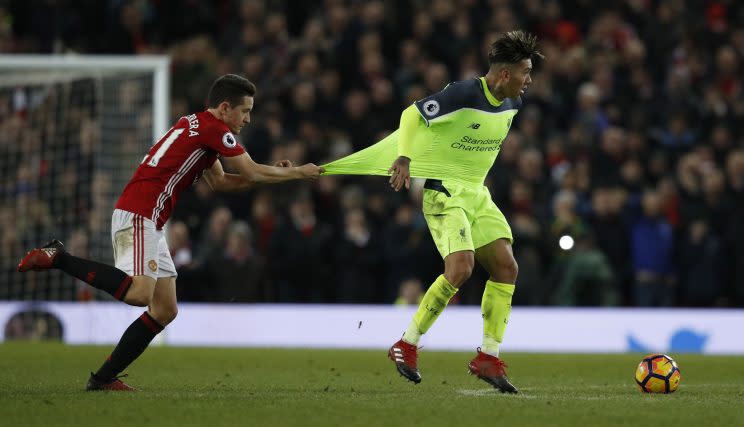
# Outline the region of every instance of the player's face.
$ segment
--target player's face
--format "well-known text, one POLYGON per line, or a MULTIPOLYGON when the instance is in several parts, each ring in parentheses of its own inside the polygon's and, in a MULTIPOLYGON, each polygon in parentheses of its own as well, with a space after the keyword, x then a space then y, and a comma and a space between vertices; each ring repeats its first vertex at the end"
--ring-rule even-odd
POLYGON ((254 98, 249 96, 244 96, 242 103, 232 107, 227 103, 225 103, 225 108, 222 119, 234 134, 239 134, 242 128, 250 122, 250 114, 253 108, 254 102, 254 98))
POLYGON ((532 60, 527 58, 512 66, 509 75, 509 79, 506 86, 507 92, 507 96, 511 98, 515 98, 524 94, 527 88, 532 82, 530 74, 532 70, 532 60))

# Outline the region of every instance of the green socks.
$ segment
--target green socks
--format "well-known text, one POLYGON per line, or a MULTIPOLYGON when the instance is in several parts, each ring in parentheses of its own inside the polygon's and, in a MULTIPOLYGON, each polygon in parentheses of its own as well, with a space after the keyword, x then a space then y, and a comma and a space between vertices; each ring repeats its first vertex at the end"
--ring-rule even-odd
MULTIPOLYGON (((494 282, 489 280, 486 284, 482 300, 482 314, 484 322, 482 352, 498 357, 500 347, 508 321, 511 310, 511 302, 516 285, 494 282)), ((402 337, 404 341, 413 345, 417 345, 422 335, 426 333, 436 320, 458 289, 451 285, 444 276, 440 275, 426 292, 408 328, 402 337)))
POLYGON ((482 352, 498 357, 500 347, 510 314, 512 297, 515 289, 515 285, 495 282, 488 280, 486 284, 482 300, 483 334, 483 343, 481 349, 482 352))
POLYGON ((457 289, 448 282, 444 275, 440 275, 429 288, 422 299, 417 311, 403 336, 403 340, 410 344, 417 345, 422 335, 427 332, 447 305, 449 301, 456 293, 457 289))

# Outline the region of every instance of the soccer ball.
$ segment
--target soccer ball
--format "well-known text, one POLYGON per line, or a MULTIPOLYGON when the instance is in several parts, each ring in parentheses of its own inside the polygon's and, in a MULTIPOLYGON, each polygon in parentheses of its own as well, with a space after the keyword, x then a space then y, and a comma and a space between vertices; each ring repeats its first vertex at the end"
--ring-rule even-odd
POLYGON ((645 356, 636 369, 635 379, 641 390, 647 393, 671 393, 677 390, 681 377, 680 371, 675 361, 669 356, 662 354, 654 354, 645 356))

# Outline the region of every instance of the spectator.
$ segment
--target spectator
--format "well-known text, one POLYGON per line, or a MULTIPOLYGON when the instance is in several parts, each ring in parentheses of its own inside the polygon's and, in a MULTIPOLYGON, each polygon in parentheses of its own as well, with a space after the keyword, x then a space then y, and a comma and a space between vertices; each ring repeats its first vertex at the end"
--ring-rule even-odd
POLYGON ((570 306, 610 306, 619 304, 619 294, 615 288, 615 277, 606 256, 594 246, 592 236, 587 233, 576 235, 575 246, 566 258, 564 273, 561 280, 553 294, 552 302, 557 305, 570 306))
POLYGON ((253 238, 249 225, 242 221, 235 221, 230 226, 225 247, 219 252, 213 253, 207 263, 207 269, 213 285, 208 293, 210 300, 221 302, 260 302, 269 300, 270 296, 266 284, 264 261, 258 254, 253 246, 253 238))
POLYGON ((173 221, 168 228, 168 234, 167 241, 169 245, 169 248, 174 264, 178 271, 182 271, 182 268, 188 268, 192 262, 192 252, 189 238, 188 229, 184 223, 179 221, 173 221))
POLYGON ((703 307, 717 305, 722 298, 723 285, 721 281, 723 266, 721 260, 721 240, 711 229, 706 220, 696 220, 690 224, 688 231, 681 242, 680 255, 680 304, 686 306, 703 307))
POLYGON ((378 279, 385 276, 381 270, 381 254, 377 235, 372 233, 367 223, 364 211, 359 208, 353 208, 344 214, 344 227, 340 241, 336 243, 334 260, 336 280, 335 287, 336 301, 344 303, 384 303, 384 282, 378 279))
POLYGON ((578 109, 575 121, 584 127, 586 133, 595 137, 599 137, 609 125, 609 121, 607 116, 600 108, 600 92, 598 87, 593 82, 586 82, 579 87, 577 98, 578 109))
POLYGON ((602 132, 599 149, 595 150, 591 165, 592 174, 591 177, 593 185, 599 185, 612 186, 622 183, 621 172, 621 167, 625 158, 626 141, 624 129, 616 127, 608 127, 602 132))
POLYGON ((233 218, 231 211, 225 207, 218 207, 210 214, 208 226, 204 229, 196 252, 194 261, 195 265, 200 267, 204 265, 208 258, 212 257, 214 253, 222 252, 226 242, 229 228, 233 218))
POLYGON ((215 207, 220 201, 216 193, 212 192, 205 180, 199 180, 191 189, 184 192, 175 207, 173 217, 174 221, 180 221, 184 223, 188 229, 189 236, 202 236, 205 227, 210 215, 215 207))
POLYGON ((630 241, 628 237, 630 231, 622 215, 622 210, 625 198, 625 192, 618 187, 612 188, 597 188, 592 195, 592 209, 590 217, 590 223, 597 247, 606 257, 610 264, 622 302, 630 304, 634 280, 631 259, 630 241))
POLYGON ((430 246, 431 241, 422 218, 418 218, 419 212, 411 204, 405 203, 398 207, 395 212, 394 219, 385 229, 382 234, 383 242, 383 260, 384 270, 387 274, 384 295, 384 299, 388 301, 393 300, 399 292, 399 284, 408 277, 425 278, 431 266, 435 265, 437 260, 430 246))
POLYGON ((334 285, 332 281, 333 265, 327 261, 327 256, 330 252, 334 237, 330 226, 318 220, 314 211, 314 203, 308 194, 301 193, 291 201, 288 214, 284 220, 278 227, 271 240, 268 251, 269 259, 282 260, 273 264, 270 278, 275 287, 275 299, 280 302, 320 302, 329 300, 334 285))
MULTIPOLYGON (((744 305, 744 110, 742 62, 744 33, 735 19, 744 15, 744 2, 725 2, 725 13, 705 2, 636 2, 619 8, 599 2, 532 1, 520 4, 505 2, 329 2, 319 9, 314 4, 245 0, 234 2, 195 2, 185 20, 170 13, 169 2, 64 2, 43 13, 14 6, 0 7, 0 53, 167 53, 171 56, 172 115, 203 108, 206 76, 230 72, 242 73, 258 85, 255 128, 240 138, 254 159, 262 163, 285 158, 319 163, 368 146, 395 128, 402 108, 444 87, 449 81, 481 75, 483 51, 500 31, 520 27, 539 35, 548 60, 536 63, 524 110, 518 115, 485 184, 509 220, 515 237, 513 249, 521 268, 515 304, 550 303, 553 288, 562 286, 568 253, 554 248, 561 233, 592 232, 594 243, 610 263, 624 303, 665 304, 678 293, 680 305, 744 305), (641 194, 644 188, 655 188, 659 208, 654 210, 641 194), (679 289, 670 288, 674 270, 679 269, 679 289), (716 278, 710 286, 695 286, 703 277, 716 278)), ((48 298, 77 299, 75 283, 50 276, 47 287, 31 276, 20 278, 10 273, 18 249, 54 236, 85 236, 90 253, 102 252, 111 245, 106 225, 113 197, 157 135, 153 135, 149 77, 124 73, 118 76, 49 78, 42 84, 0 86, 0 258, 5 261, 0 282, 0 298, 20 298, 44 288, 48 298)), ((264 262, 265 292, 259 297, 277 301, 331 302, 342 299, 335 286, 342 268, 328 261, 339 241, 382 263, 374 273, 374 301, 393 301, 404 278, 430 282, 433 248, 418 216, 407 213, 421 199, 414 189, 403 195, 386 191, 384 178, 325 177, 311 188, 288 185, 237 196, 217 195, 201 180, 178 201, 173 217, 184 224, 171 231, 179 252, 184 255, 183 234, 191 240, 192 269, 182 270, 179 284, 189 279, 196 285, 179 287, 179 297, 203 301, 210 259, 225 256, 228 243, 233 242, 231 259, 244 259, 228 231, 239 219, 250 222, 252 246, 264 262), (346 237, 350 212, 360 209, 370 236, 367 246, 360 247, 346 237)), ((477 286, 468 286, 460 298, 463 303, 480 303, 477 286)))
POLYGON ((394 300, 394 305, 399 306, 417 306, 420 302, 424 294, 422 282, 416 279, 408 279, 401 282, 399 288, 398 297, 394 300))
POLYGON ((643 193, 641 204, 641 212, 631 228, 631 249, 635 279, 634 298, 634 305, 643 307, 658 306, 672 306, 675 301, 675 274, 673 262, 673 232, 671 226, 661 215, 660 199, 657 190, 649 189, 643 193))

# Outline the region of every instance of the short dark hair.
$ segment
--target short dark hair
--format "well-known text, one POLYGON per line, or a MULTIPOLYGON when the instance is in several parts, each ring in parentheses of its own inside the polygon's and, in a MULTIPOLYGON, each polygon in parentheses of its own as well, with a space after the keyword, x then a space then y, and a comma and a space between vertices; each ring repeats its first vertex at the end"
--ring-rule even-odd
POLYGON ((241 76, 233 74, 226 74, 216 79, 209 91, 207 99, 208 107, 212 108, 216 107, 221 103, 226 101, 233 107, 242 103, 245 96, 254 96, 256 92, 256 88, 254 84, 247 79, 241 76))
POLYGON ((488 60, 490 65, 501 63, 515 64, 525 59, 530 59, 534 56, 544 59, 544 55, 538 50, 538 40, 536 36, 517 29, 516 31, 510 31, 505 33, 491 45, 488 56, 488 60))

